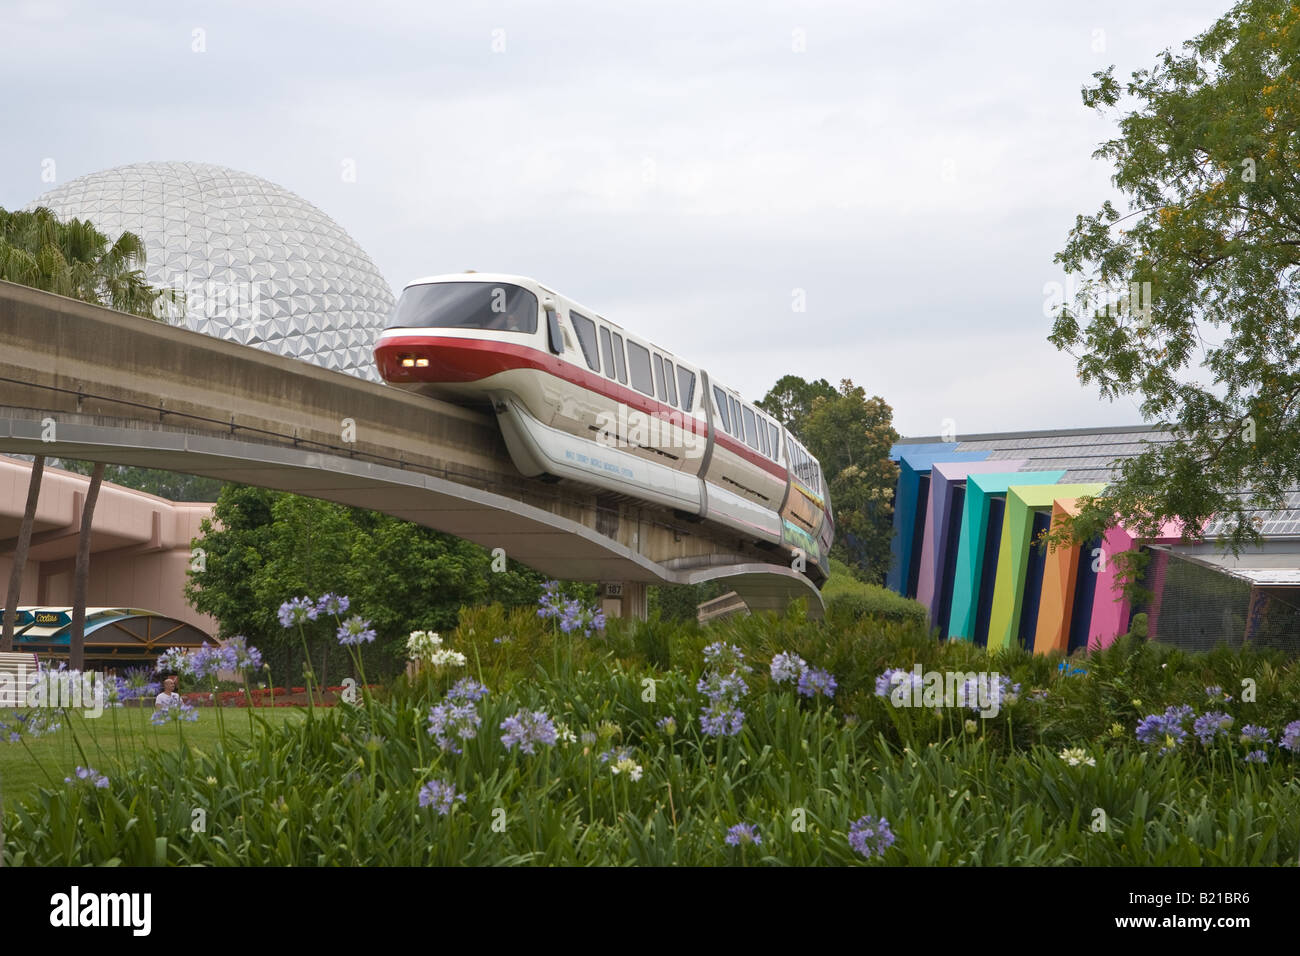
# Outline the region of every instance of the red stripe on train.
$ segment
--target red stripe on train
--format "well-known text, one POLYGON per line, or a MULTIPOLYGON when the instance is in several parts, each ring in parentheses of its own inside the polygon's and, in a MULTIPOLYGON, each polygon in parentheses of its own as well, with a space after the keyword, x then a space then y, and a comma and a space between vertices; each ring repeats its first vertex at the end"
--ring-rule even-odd
MULTIPOLYGON (((455 337, 427 336, 394 336, 382 340, 374 346, 375 360, 383 380, 394 384, 435 383, 469 383, 510 370, 531 369, 546 372, 577 386, 661 419, 674 415, 680 417, 682 427, 698 435, 706 435, 707 425, 695 416, 537 349, 516 344, 455 337), (423 368, 403 367, 402 357, 428 358, 430 365, 423 368)), ((762 456, 719 429, 714 429, 714 438, 723 447, 783 481, 789 480, 786 468, 762 456)))

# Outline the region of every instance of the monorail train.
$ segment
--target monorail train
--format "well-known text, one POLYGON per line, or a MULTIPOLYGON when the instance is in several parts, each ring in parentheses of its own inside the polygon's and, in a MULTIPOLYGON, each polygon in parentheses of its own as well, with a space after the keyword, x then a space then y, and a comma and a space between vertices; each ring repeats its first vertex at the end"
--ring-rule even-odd
POLYGON ((606 320, 597 313, 528 278, 503 274, 469 273, 417 279, 403 290, 390 325, 375 344, 375 361, 385 383, 449 401, 489 403, 496 412, 508 451, 524 476, 568 479, 665 506, 685 515, 722 525, 781 552, 781 561, 803 569, 820 586, 828 574, 834 515, 818 461, 777 421, 699 368, 606 320))

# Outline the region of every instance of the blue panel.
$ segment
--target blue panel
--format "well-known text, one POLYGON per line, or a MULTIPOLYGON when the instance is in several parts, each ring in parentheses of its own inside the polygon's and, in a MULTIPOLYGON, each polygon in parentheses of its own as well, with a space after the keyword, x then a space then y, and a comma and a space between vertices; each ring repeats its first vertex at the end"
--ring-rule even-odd
POLYGON ((998 566, 998 560, 1004 515, 1006 507, 1005 496, 998 495, 988 497, 988 515, 986 527, 985 545, 981 571, 981 579, 979 588, 974 643, 986 646, 998 566))
POLYGON ((1093 539, 1082 546, 1079 557, 1067 650, 1071 653, 1080 648, 1086 648, 1088 640, 1098 573, 1093 570, 1093 555, 1096 549, 1101 548, 1101 537, 1093 539))
POLYGON ((930 495, 930 477, 928 473, 918 475, 916 513, 913 523, 913 538, 911 546, 911 558, 908 572, 906 596, 914 598, 917 593, 924 539, 924 532, 928 511, 930 495))

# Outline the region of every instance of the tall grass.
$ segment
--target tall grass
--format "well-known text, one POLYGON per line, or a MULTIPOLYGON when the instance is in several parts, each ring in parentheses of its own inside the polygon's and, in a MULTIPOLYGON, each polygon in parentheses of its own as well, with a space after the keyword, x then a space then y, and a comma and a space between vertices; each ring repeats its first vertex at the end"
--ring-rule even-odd
POLYGON ((935 642, 920 626, 843 616, 813 625, 795 615, 733 619, 706 627, 612 622, 603 638, 563 636, 529 613, 468 609, 448 642, 468 655, 467 672, 491 689, 477 708, 483 722, 460 754, 441 752, 427 733, 427 712, 461 673, 401 678, 368 703, 316 711, 314 721, 228 723, 222 744, 152 749, 104 789, 52 783, 6 814, 5 864, 412 865, 445 864, 681 865, 865 863, 847 842, 848 827, 863 814, 886 817, 898 839, 874 864, 1102 865, 1292 864, 1300 851, 1300 790, 1291 753, 1274 748, 1270 764, 1245 763, 1236 740, 1161 755, 1133 739, 1136 720, 1173 703, 1201 703, 1212 683, 1232 694, 1237 721, 1280 726, 1300 717, 1296 662, 1252 651, 1186 655, 1131 640, 1060 669, 1060 660, 935 642), (916 664, 927 670, 1000 671, 1023 685, 1021 695, 988 721, 963 708, 896 708, 874 693, 875 678, 887 668, 916 664), (743 730, 735 737, 712 738, 700 732, 702 648, 719 639, 741 648, 751 664, 743 730), (546 711, 574 737, 528 754, 502 746, 500 723, 521 709, 546 711), (806 698, 768 678, 767 662, 778 651, 793 651, 840 682, 834 699, 806 698), (444 817, 416 800, 421 786, 434 778, 451 784, 467 798, 444 817), (645 771, 639 780, 613 771, 600 755, 621 748, 645 771), (761 845, 726 846, 725 830, 741 821, 758 827, 761 845), (1079 747, 1096 764, 1072 766, 1057 753, 1062 746, 1079 747), (1255 681, 1255 701, 1241 701, 1242 680, 1255 681))

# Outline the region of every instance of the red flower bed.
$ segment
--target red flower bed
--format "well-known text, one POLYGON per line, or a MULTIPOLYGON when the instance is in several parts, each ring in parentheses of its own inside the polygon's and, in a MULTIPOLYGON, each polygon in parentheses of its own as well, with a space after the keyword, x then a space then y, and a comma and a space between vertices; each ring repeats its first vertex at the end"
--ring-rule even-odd
MULTIPOLYGON (((246 692, 242 690, 224 691, 214 694, 210 692, 194 692, 181 696, 184 701, 193 706, 245 707, 250 705, 254 707, 305 707, 308 703, 305 687, 294 687, 286 691, 284 687, 252 689, 246 692)), ((333 706, 341 700, 341 695, 346 689, 342 684, 323 688, 316 688, 314 695, 316 706, 333 706)), ((372 691, 377 689, 377 685, 368 685, 372 691)))

